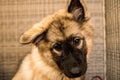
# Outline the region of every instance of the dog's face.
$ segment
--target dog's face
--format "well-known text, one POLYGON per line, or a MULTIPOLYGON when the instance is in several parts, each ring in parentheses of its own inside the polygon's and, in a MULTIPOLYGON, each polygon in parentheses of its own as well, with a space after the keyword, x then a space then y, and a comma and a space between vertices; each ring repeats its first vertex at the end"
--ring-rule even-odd
POLYGON ((58 67, 60 71, 64 73, 67 77, 72 78, 79 77, 85 74, 87 67, 87 55, 90 51, 92 44, 92 31, 93 33, 90 23, 89 25, 89 21, 88 17, 86 17, 84 6, 82 6, 82 3, 78 0, 71 0, 69 4, 67 9, 59 11, 56 13, 46 18, 39 23, 34 26, 29 30, 22 35, 20 39, 20 42, 23 43, 29 43, 31 42, 38 47, 40 55, 42 56, 44 61, 49 65, 54 68, 56 66, 58 67))
POLYGON ((60 69, 62 70, 65 75, 71 78, 77 77, 85 74, 87 67, 86 56, 87 52, 86 43, 84 39, 84 37, 82 37, 80 33, 75 33, 77 34, 72 34, 68 37, 67 37, 63 40, 56 40, 55 44, 54 42, 51 48, 51 52, 54 60, 57 64, 60 69))
POLYGON ((49 28, 46 35, 47 37, 46 41, 47 40, 49 42, 50 46, 50 51, 52 55, 53 59, 61 70, 63 71, 66 76, 67 74, 67 76, 72 78, 73 77, 77 77, 84 74, 86 71, 87 65, 86 61, 86 57, 87 51, 86 42, 83 35, 82 34, 80 30, 81 30, 81 26, 77 23, 68 19, 63 19, 60 21, 61 20, 53 22, 50 26, 51 26, 50 30, 49 28))

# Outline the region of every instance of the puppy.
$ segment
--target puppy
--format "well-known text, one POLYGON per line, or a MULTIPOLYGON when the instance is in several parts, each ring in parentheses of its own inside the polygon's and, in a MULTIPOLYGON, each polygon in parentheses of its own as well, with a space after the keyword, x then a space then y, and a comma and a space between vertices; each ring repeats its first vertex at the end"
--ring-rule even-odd
POLYGON ((20 36, 20 43, 25 44, 33 43, 32 44, 32 50, 31 54, 28 54, 23 61, 18 71, 12 80, 84 80, 84 76, 86 72, 87 68, 87 63, 88 55, 90 52, 92 47, 93 33, 93 29, 91 24, 90 23, 90 18, 87 11, 85 4, 83 0, 69 0, 68 5, 65 9, 60 10, 52 15, 48 16, 45 18, 40 22, 36 24, 30 29, 20 36))

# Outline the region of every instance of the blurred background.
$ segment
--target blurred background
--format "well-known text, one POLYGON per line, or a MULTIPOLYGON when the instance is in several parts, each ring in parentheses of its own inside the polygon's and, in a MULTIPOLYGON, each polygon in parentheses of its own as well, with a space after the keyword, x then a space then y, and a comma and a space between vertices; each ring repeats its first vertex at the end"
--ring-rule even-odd
MULTIPOLYGON (((21 34, 30 28, 34 24, 38 22, 46 16, 51 14, 60 9, 64 8, 66 5, 68 0, 0 0, 0 80, 11 80, 11 79, 15 74, 18 69, 19 63, 23 59, 25 55, 29 54, 31 49, 31 44, 27 45, 23 45, 19 44, 19 38, 21 34)), ((86 80, 90 80, 91 78, 95 76, 99 76, 104 80, 120 80, 120 26, 120 0, 84 0, 87 4, 89 12, 90 12, 93 25, 95 33, 94 34, 94 47, 90 56, 90 58, 88 64, 88 70, 86 74, 86 80)))

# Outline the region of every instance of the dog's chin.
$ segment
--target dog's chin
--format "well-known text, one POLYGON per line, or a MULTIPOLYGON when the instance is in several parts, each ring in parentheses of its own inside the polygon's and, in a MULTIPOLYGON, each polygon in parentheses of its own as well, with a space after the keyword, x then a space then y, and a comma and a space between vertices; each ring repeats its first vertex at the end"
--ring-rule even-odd
POLYGON ((78 73, 80 74, 71 74, 63 73, 69 78, 77 78, 82 76, 84 74, 78 73))
POLYGON ((81 74, 73 74, 75 75, 71 74, 73 75, 65 75, 69 78, 77 78, 81 76, 81 74))

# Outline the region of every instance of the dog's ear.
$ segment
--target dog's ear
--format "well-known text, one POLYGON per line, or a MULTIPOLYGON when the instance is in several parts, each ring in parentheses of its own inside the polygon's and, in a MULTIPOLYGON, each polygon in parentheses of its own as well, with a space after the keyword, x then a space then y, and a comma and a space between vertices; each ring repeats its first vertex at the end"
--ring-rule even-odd
POLYGON ((85 19, 85 14, 84 5, 83 5, 81 0, 70 0, 68 4, 68 9, 67 9, 69 13, 72 13, 75 20, 79 22, 83 22, 85 19))
POLYGON ((22 44, 25 44, 32 43, 36 44, 45 37, 47 30, 47 28, 45 27, 40 26, 39 24, 35 24, 33 27, 21 35, 19 42, 22 44))
POLYGON ((43 39, 45 39, 45 38, 47 31, 44 32, 39 35, 34 38, 36 39, 33 39, 32 43, 36 44, 43 39))

